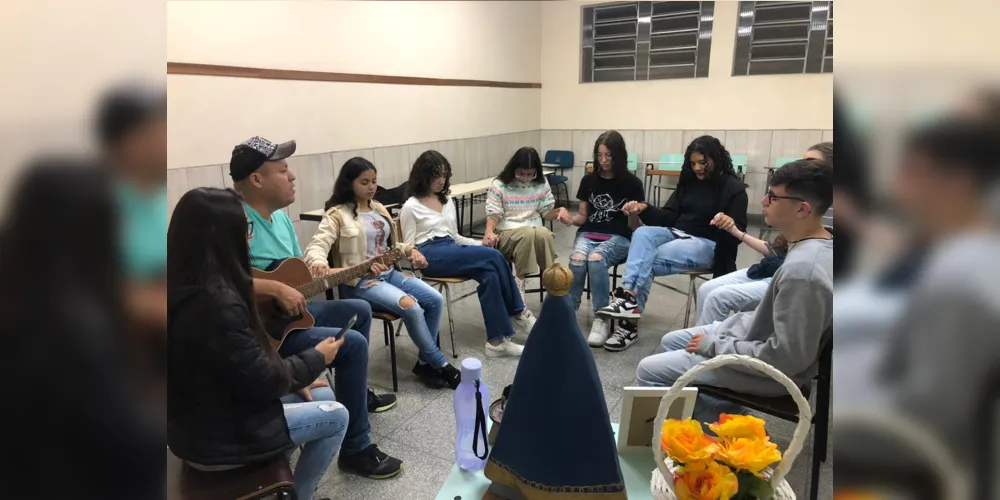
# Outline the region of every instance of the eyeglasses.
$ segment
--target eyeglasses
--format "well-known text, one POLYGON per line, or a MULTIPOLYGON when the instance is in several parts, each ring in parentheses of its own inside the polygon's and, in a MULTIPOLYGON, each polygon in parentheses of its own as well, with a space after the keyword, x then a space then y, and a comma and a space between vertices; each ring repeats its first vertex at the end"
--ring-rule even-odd
POLYGON ((797 197, 785 196, 781 196, 774 194, 772 190, 768 189, 765 195, 767 200, 768 204, 774 203, 775 200, 782 199, 797 200, 795 201, 805 202, 805 200, 801 198, 797 197))
POLYGON ((249 236, 253 236, 254 234, 254 221, 248 219, 247 224, 247 235, 249 236))
POLYGON ((612 154, 610 153, 598 153, 594 156, 598 159, 612 159, 612 154))

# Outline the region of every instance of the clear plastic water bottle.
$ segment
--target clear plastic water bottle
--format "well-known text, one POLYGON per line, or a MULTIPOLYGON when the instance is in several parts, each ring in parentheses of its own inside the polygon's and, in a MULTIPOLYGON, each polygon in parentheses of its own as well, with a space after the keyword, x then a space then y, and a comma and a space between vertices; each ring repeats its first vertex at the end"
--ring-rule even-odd
POLYGON ((475 472, 485 468, 489 450, 487 424, 490 400, 489 393, 485 383, 482 379, 482 363, 476 358, 465 358, 461 365, 461 381, 455 392, 454 401, 454 408, 456 420, 456 460, 460 468, 466 471, 475 472))

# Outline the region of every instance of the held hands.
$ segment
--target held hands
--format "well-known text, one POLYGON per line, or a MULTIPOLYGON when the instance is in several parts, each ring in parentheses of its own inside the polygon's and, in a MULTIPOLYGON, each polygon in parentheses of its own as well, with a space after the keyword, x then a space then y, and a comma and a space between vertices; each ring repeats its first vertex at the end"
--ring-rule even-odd
POLYGON ((429 265, 426 259, 415 247, 411 251, 409 258, 410 263, 414 269, 418 270, 420 269, 424 269, 429 265))
POLYGON ((556 220, 563 224, 568 226, 572 224, 572 217, 566 208, 562 207, 557 209, 557 213, 556 220))
POLYGON ((482 241, 483 246, 491 247, 495 247, 499 240, 499 236, 495 232, 491 231, 487 231, 484 235, 482 241))
POLYGON ((642 202, 636 201, 629 201, 623 206, 622 211, 626 216, 634 215, 638 215, 642 213, 648 206, 647 204, 642 202))
POLYGON ((306 298, 296 289, 283 283, 277 282, 279 287, 274 297, 282 309, 290 316, 297 316, 305 312, 307 303, 306 298))
POLYGON ((729 216, 721 212, 716 214, 713 218, 711 222, 712 225, 717 227, 720 229, 732 232, 735 227, 735 223, 733 219, 729 216))

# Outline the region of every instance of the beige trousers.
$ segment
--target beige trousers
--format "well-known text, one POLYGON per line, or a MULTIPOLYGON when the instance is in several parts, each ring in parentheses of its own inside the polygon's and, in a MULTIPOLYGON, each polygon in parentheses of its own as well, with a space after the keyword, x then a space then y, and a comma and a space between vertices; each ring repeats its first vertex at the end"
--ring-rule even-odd
POLYGON ((545 226, 540 227, 524 227, 510 230, 498 231, 499 241, 496 247, 506 258, 514 263, 516 277, 523 277, 529 274, 535 274, 551 265, 556 258, 554 236, 545 226))

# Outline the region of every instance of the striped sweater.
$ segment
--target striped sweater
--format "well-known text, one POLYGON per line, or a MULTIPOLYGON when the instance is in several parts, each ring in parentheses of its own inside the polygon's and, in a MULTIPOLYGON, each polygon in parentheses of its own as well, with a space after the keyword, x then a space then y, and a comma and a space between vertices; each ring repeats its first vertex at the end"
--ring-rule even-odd
POLYGON ((498 221, 496 231, 515 229, 523 227, 537 227, 543 225, 541 215, 551 210, 555 205, 555 201, 548 183, 545 179, 537 184, 523 184, 515 182, 508 184, 503 183, 500 179, 495 179, 488 191, 485 210, 487 216, 498 221))

